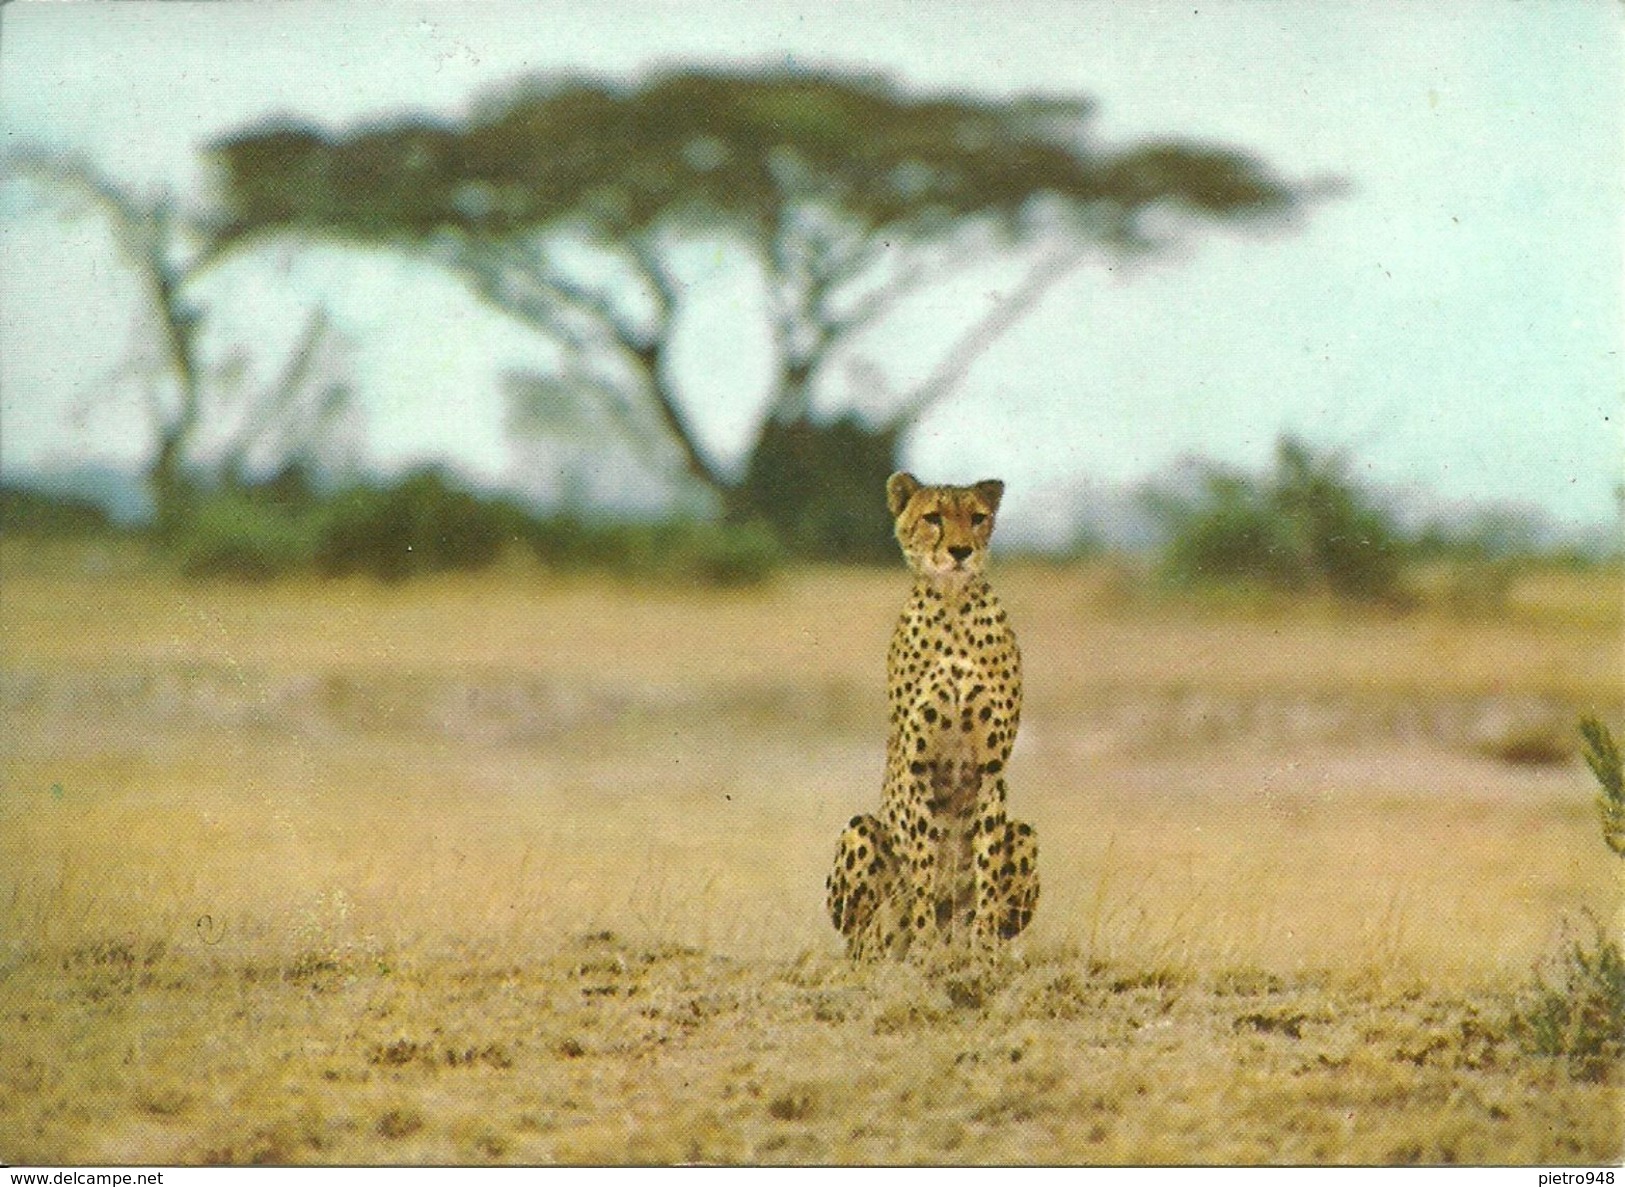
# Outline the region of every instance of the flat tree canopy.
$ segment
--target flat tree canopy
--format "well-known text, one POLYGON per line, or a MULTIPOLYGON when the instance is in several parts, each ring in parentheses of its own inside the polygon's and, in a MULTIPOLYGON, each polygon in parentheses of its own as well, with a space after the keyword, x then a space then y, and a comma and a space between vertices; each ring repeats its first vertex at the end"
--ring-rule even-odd
POLYGON ((1171 140, 1108 153, 1091 147, 1085 135, 1093 104, 1071 99, 980 100, 969 96, 909 98, 883 80, 777 72, 749 75, 684 72, 626 89, 593 82, 523 85, 459 123, 418 115, 338 137, 292 123, 224 138, 210 150, 225 169, 229 207, 238 229, 285 225, 387 239, 447 230, 506 237, 572 217, 588 216, 612 234, 629 234, 681 216, 722 221, 767 243, 797 202, 825 203, 858 228, 927 237, 943 234, 957 219, 992 215, 1019 231, 1038 197, 1050 196, 1089 216, 1093 234, 1132 238, 1139 213, 1159 202, 1218 218, 1285 216, 1303 196, 1246 153, 1171 140))

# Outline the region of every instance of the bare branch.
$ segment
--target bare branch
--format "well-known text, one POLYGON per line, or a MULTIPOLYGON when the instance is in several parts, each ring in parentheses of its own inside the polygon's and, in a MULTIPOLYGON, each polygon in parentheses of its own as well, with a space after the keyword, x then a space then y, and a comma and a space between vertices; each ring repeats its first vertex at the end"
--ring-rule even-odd
POLYGON ((77 196, 97 208, 109 219, 120 249, 135 268, 145 268, 155 259, 186 282, 191 282, 249 239, 234 240, 221 236, 207 215, 181 214, 176 200, 166 192, 144 200, 101 169, 86 156, 26 143, 0 154, 0 181, 30 181, 62 194, 77 196))
MULTIPOLYGON (((539 250, 464 239, 453 246, 450 262, 474 283, 478 292, 493 305, 553 335, 579 354, 606 344, 640 375, 662 425, 676 439, 687 473, 715 491, 726 490, 728 482, 704 451, 661 368, 661 357, 669 335, 670 305, 663 307, 662 324, 651 337, 637 334, 624 325, 619 314, 605 296, 558 273, 539 250), (530 287, 526 293, 515 286, 516 279, 530 287), (584 320, 591 329, 583 331, 580 322, 584 320)), ((636 258, 663 301, 674 302, 678 295, 675 283, 649 245, 642 245, 636 258)))
POLYGON ((937 366, 886 421, 886 427, 899 429, 921 418, 933 406, 953 393, 964 380, 982 354, 1025 317, 1055 284, 1076 268, 1089 254, 1088 248, 1071 247, 1054 249, 1035 265, 1015 290, 995 303, 988 311, 949 351, 937 366))
POLYGON ((986 261, 987 256, 967 254, 948 264, 932 267, 925 259, 917 258, 905 264, 891 280, 878 286, 856 301, 845 313, 827 320, 826 324, 832 337, 847 337, 855 334, 884 317, 902 301, 928 285, 941 281, 956 273, 986 261))
POLYGON ((661 328, 656 335, 661 336, 669 325, 681 297, 681 286, 661 256, 657 246, 650 235, 639 235, 631 239, 628 245, 629 253, 642 272, 644 277, 659 300, 661 328))
MULTIPOLYGON (((197 338, 203 315, 185 298, 184 289, 218 256, 206 253, 185 262, 178 239, 188 231, 206 240, 206 234, 178 220, 172 202, 167 196, 144 202, 83 156, 27 145, 10 150, 0 161, 0 179, 23 179, 87 201, 108 220, 118 249, 151 297, 169 366, 179 390, 179 405, 169 413, 149 388, 148 403, 159 440, 159 468, 178 464, 202 417, 202 393, 197 338)), ((177 475, 163 475, 159 483, 179 479, 177 475)))
POLYGON ((613 324, 606 325, 597 310, 584 307, 538 272, 534 254, 513 243, 464 237, 453 244, 441 244, 438 253, 447 265, 460 273, 483 299, 502 311, 537 328, 581 353, 607 338, 617 343, 621 342, 613 324), (582 328, 583 312, 591 324, 591 331, 582 328))
POLYGON ((251 408, 246 423, 222 463, 226 471, 240 471, 252 450, 274 430, 286 431, 287 421, 296 397, 305 389, 330 325, 325 307, 318 307, 307 321, 306 326, 284 364, 281 375, 262 392, 251 408))

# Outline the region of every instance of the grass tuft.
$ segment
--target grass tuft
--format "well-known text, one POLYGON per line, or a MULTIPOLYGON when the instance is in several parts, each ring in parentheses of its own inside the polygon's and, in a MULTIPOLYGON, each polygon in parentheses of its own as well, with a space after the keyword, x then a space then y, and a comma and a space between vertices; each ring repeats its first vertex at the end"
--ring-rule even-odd
POLYGON ((1606 936, 1601 923, 1588 913, 1595 934, 1588 940, 1573 939, 1564 946, 1549 972, 1537 973, 1536 986, 1517 1016, 1517 1026, 1527 1048, 1535 1054, 1563 1059, 1577 1077, 1588 1080, 1604 1080, 1625 1055, 1625 955, 1616 941, 1606 936))
MULTIPOLYGON (((1517 1020, 1527 1046, 1537 1054, 1565 1059, 1577 1077, 1594 1080, 1605 1079, 1625 1055, 1625 954, 1591 911, 1585 912, 1594 932, 1589 941, 1574 938, 1563 946, 1549 975, 1537 972, 1535 988, 1517 1020)), ((1625 856, 1625 775, 1618 746, 1608 729, 1595 716, 1585 716, 1578 725, 1584 744, 1583 755, 1600 786, 1596 803, 1604 842, 1614 854, 1625 856)))

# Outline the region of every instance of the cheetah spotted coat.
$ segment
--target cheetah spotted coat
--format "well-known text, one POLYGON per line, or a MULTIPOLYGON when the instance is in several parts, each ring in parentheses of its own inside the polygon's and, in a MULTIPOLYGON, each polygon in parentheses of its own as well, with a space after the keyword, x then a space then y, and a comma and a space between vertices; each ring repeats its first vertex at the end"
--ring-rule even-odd
POLYGON ((918 579, 892 637, 888 658, 889 737, 881 814, 855 816, 841 836, 827 887, 828 913, 854 957, 894 956, 956 946, 986 949, 1021 932, 1031 919, 1039 893, 1036 835, 1030 825, 1007 819, 1005 771, 1019 724, 1022 696, 1020 654, 1004 611, 982 573, 1003 484, 989 481, 970 487, 925 487, 907 473, 889 479, 887 491, 900 543, 918 579))

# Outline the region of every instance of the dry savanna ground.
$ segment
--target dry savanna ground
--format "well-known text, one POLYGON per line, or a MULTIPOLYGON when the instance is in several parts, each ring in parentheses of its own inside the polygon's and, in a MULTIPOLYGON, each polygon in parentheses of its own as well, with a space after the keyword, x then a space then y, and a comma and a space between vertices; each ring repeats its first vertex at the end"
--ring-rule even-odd
POLYGON ((1014 810, 1040 829, 1044 894, 1036 924, 1000 963, 919 968, 848 965, 822 913, 822 877, 844 819, 879 802, 883 649, 907 580, 903 572, 802 571, 759 591, 658 590, 513 571, 388 588, 365 584, 183 585, 129 554, 8 543, 0 552, 0 1033, 0 1160, 16 1163, 814 1162, 1583 1163, 1618 1160, 1625 1146, 1620 1073, 1534 1054, 1520 1038, 1519 1010, 1566 940, 1620 919, 1619 863, 1602 845, 1569 737, 1577 710, 1620 716, 1619 576, 1528 574, 1493 615, 1348 613, 1327 607, 1169 604, 1141 599, 1111 570, 1011 566, 997 577, 1027 653, 1027 714, 1010 773, 1014 810))

